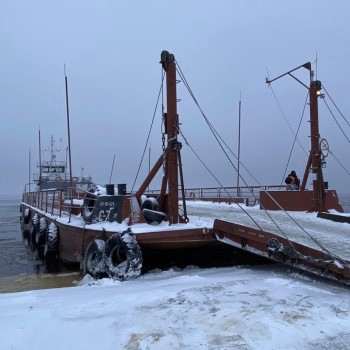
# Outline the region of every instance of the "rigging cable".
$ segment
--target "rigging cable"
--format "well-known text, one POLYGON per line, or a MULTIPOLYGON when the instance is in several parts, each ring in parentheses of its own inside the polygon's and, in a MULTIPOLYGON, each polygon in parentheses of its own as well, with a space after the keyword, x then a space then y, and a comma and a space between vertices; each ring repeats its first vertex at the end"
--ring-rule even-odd
POLYGON ((343 165, 335 156, 331 150, 329 150, 329 152, 334 158, 343 169, 350 177, 350 173, 343 165))
MULTIPOLYGON (((281 186, 283 184, 283 180, 284 180, 286 176, 287 170, 289 166, 290 161, 297 137, 298 134, 300 129, 302 120, 303 120, 304 114, 306 107, 309 95, 309 93, 308 91, 305 102, 303 109, 302 115, 300 119, 299 123, 294 139, 289 155, 288 159, 284 172, 281 182, 281 186)), ((306 155, 308 155, 307 154, 304 149, 303 149, 306 155)))
MULTIPOLYGON (((340 125, 335 116, 332 112, 329 106, 325 100, 324 98, 323 100, 328 110, 329 111, 340 130, 349 143, 350 143, 350 141, 349 139, 340 125)), ((350 126, 350 125, 346 118, 341 112, 340 110, 335 103, 326 89, 322 83, 322 86, 326 93, 329 98, 335 107, 346 123, 350 126)), ((329 150, 330 153, 338 163, 348 175, 350 175, 349 171, 345 168, 343 164, 335 157, 334 153, 329 150)))
POLYGON ((131 193, 133 190, 138 177, 140 170, 147 148, 147 146, 149 142, 151 132, 155 118, 156 113, 157 111, 159 100, 163 90, 163 85, 165 73, 162 73, 161 85, 159 91, 156 104, 153 115, 152 120, 148 134, 146 142, 141 159, 136 176, 135 177, 134 182, 132 186, 131 193))
MULTIPOLYGON (((178 62, 176 62, 176 69, 181 78, 189 92, 191 96, 201 113, 207 124, 212 132, 220 147, 222 149, 228 160, 235 170, 238 171, 220 142, 219 139, 223 141, 224 144, 227 148, 234 156, 238 160, 232 151, 224 141, 207 118, 194 95, 186 79, 183 74, 178 62)), ((348 267, 348 264, 342 259, 336 255, 332 253, 326 248, 315 238, 310 235, 290 214, 283 209, 280 205, 269 193, 265 191, 265 192, 270 198, 297 226, 329 256, 336 260, 341 261, 343 265, 348 267)), ((292 243, 277 223, 271 216, 263 206, 262 208, 272 221, 282 234, 288 241, 292 248, 296 251, 292 243)), ((262 187, 252 174, 249 174, 254 178, 258 184, 262 187)), ((243 182, 246 183, 242 177, 240 176, 243 182)), ((238 206, 242 209, 243 210, 242 206, 238 206)), ((295 132, 290 128, 293 133, 295 132)), ((252 193, 254 197, 256 196, 252 193)))
MULTIPOLYGON (((213 177, 217 182, 224 190, 228 195, 231 199, 232 198, 228 191, 226 190, 219 180, 207 166, 202 160, 197 153, 189 143, 187 139, 180 128, 179 129, 180 133, 186 144, 191 150, 202 164, 213 177)), ((262 229, 254 219, 240 204, 241 203, 236 203, 240 208, 255 224, 261 231, 262 229)))
MULTIPOLYGON (((178 63, 176 62, 177 67, 177 71, 189 92, 192 98, 197 106, 210 129, 217 142, 227 158, 229 162, 237 173, 237 169, 221 144, 223 143, 226 147, 233 155, 238 161, 239 161, 228 145, 226 143, 221 137, 204 113, 200 106, 184 76, 178 63)), ((286 239, 293 248, 295 250, 294 246, 282 229, 272 217, 266 210, 262 205, 262 208, 281 233, 286 239)), ((266 192, 271 199, 282 210, 294 221, 291 217, 270 194, 266 192)), ((258 184, 262 187, 257 180, 247 169, 244 165, 240 162, 243 166, 258 184)), ((247 214, 257 226, 261 230, 261 228, 251 216, 247 214)), ((246 186, 249 187, 243 177, 240 175, 241 179, 246 186)), ((241 205, 238 205, 242 211, 246 212, 241 205)), ((257 199, 254 193, 251 190, 251 194, 257 199)), ((227 193, 230 198, 232 197, 227 193)))
POLYGON ((350 124, 347 119, 342 113, 338 107, 335 103, 330 95, 324 86, 323 82, 322 85, 322 87, 325 91, 327 95, 330 99, 333 104, 343 118, 345 122, 346 122, 349 127, 350 125, 350 124))
POLYGON ((350 139, 347 136, 342 128, 334 115, 331 110, 329 106, 325 100, 324 98, 323 100, 333 118, 340 130, 349 143, 350 143, 350 139))
MULTIPOLYGON (((277 97, 271 84, 267 85, 270 87, 271 91, 279 109, 289 128, 291 132, 294 135, 295 139, 297 135, 296 134, 288 121, 288 120, 281 106, 277 97)), ((306 155, 308 155, 308 153, 298 139, 297 140, 297 141, 299 145, 306 155)), ((267 68, 266 68, 268 76, 269 78, 269 72, 267 68)))

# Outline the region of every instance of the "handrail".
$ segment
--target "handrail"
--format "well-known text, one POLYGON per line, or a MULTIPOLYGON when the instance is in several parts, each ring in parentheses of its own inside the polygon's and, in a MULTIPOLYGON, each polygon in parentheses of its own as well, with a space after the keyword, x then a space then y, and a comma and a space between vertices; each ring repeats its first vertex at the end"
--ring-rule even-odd
MULTIPOLYGON (((193 199, 212 198, 219 198, 226 199, 230 198, 234 199, 239 198, 243 198, 246 203, 253 206, 257 204, 260 200, 260 191, 274 190, 279 191, 287 189, 284 185, 268 185, 266 186, 242 186, 238 187, 234 186, 220 187, 190 187, 185 189, 185 197, 193 199), (239 194, 237 197, 237 192, 239 194)), ((150 190, 146 193, 153 195, 157 195, 161 192, 158 190, 150 190)), ((183 196, 182 195, 179 191, 179 195, 183 196)))
POLYGON ((44 189, 40 191, 24 192, 22 196, 22 202, 34 207, 38 208, 46 213, 53 215, 57 215, 60 217, 64 214, 71 216, 73 209, 80 212, 80 206, 75 200, 82 200, 88 192, 86 191, 70 187, 62 189, 63 188, 44 189))

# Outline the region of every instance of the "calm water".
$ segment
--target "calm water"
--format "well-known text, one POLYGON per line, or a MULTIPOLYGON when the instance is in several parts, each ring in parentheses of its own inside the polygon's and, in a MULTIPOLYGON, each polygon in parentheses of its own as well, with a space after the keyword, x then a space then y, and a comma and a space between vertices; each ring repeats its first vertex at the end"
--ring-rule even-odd
MULTIPOLYGON (((27 290, 48 288, 73 286, 74 282, 82 278, 79 272, 71 273, 65 273, 50 275, 46 275, 38 272, 37 265, 33 256, 23 245, 19 221, 20 214, 19 209, 21 198, 18 196, 1 196, 0 199, 0 293, 27 290)), ((350 194, 339 194, 340 200, 346 212, 350 213, 350 194)))
POLYGON ((38 273, 37 264, 31 252, 25 248, 22 240, 22 236, 20 228, 20 216, 19 207, 21 199, 20 196, 1 196, 0 199, 0 293, 9 292, 38 289, 73 286, 75 281, 81 279, 80 273, 73 273, 46 275, 38 273))

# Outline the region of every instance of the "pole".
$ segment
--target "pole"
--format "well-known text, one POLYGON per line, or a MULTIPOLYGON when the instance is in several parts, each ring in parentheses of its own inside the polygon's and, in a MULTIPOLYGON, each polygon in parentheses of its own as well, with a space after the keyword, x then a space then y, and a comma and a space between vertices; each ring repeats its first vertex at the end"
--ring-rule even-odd
MULTIPOLYGON (((151 169, 151 145, 149 148, 148 163, 148 173, 150 173, 151 169)), ((148 193, 149 191, 149 185, 148 187, 148 193)))
POLYGON ((28 171, 29 177, 29 192, 31 192, 31 152, 29 147, 29 173, 28 171))
MULTIPOLYGON (((72 179, 72 166, 71 151, 70 132, 70 126, 69 109, 68 90, 68 83, 67 79, 66 72, 64 72, 65 74, 65 82, 66 102, 66 107, 67 119, 68 139, 69 159, 69 174, 70 178, 71 198, 71 208, 73 204, 72 188, 73 186, 72 179)), ((71 216, 70 214, 69 217, 69 221, 70 223, 71 216)), ((65 71, 65 67, 64 66, 64 71, 65 71)))
POLYGON ((41 188, 42 174, 41 153, 41 137, 40 126, 39 128, 39 179, 38 186, 39 184, 39 189, 41 188))
POLYGON ((114 155, 112 165, 110 177, 109 182, 109 184, 111 184, 111 180, 113 172, 115 159, 115 153, 114 155))
POLYGON ((161 54, 161 63, 166 74, 167 98, 167 113, 165 114, 167 141, 167 148, 168 150, 166 160, 166 171, 168 178, 168 213, 169 225, 179 223, 178 202, 178 152, 181 148, 181 144, 178 142, 177 138, 179 123, 177 112, 176 80, 176 64, 174 55, 164 50, 161 54))
POLYGON ((239 108, 239 117, 238 134, 238 154, 237 177, 237 197, 240 197, 239 178, 240 180, 240 147, 241 129, 241 95, 240 93, 239 108))

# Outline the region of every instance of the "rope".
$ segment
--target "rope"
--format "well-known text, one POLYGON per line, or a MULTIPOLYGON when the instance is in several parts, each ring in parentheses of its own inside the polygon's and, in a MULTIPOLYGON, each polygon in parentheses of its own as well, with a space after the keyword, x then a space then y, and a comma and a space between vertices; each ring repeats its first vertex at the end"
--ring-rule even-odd
MULTIPOLYGON (((297 139, 297 135, 293 130, 283 110, 275 93, 273 89, 271 84, 269 84, 271 91, 279 109, 292 134, 294 135, 295 139, 297 139)), ((303 146, 300 142, 301 141, 297 140, 299 145, 306 155, 308 154, 306 150, 305 150, 303 146)), ((269 78, 269 73, 267 68, 266 68, 268 76, 269 78)), ((305 105, 304 108, 305 110, 305 105)), ((298 130, 299 132, 299 127, 298 130)))
POLYGON ((165 73, 164 71, 162 74, 161 84, 158 95, 152 119, 147 138, 146 142, 141 159, 132 187, 131 192, 133 191, 134 187, 138 177, 143 161, 147 148, 149 142, 151 131, 153 127, 154 119, 155 121, 155 116, 157 111, 159 100, 163 90, 163 84, 165 73))
POLYGON ((322 84, 322 87, 325 91, 327 95, 335 107, 338 111, 341 116, 342 116, 344 120, 347 124, 349 127, 350 125, 350 124, 346 118, 342 113, 338 107, 335 103, 330 95, 324 86, 324 84, 322 84))
POLYGON ((323 100, 333 118, 340 130, 343 134, 346 139, 347 139, 348 143, 350 143, 350 139, 349 139, 340 125, 336 118, 332 112, 330 108, 324 98, 323 100))
MULTIPOLYGON (((212 176, 216 181, 224 190, 229 197, 230 198, 232 199, 232 197, 228 191, 226 189, 221 183, 219 180, 207 166, 202 160, 197 153, 189 143, 187 139, 184 135, 181 129, 179 128, 180 133, 186 144, 191 150, 206 169, 212 176)), ((262 229, 249 213, 238 203, 237 204, 240 208, 255 224, 261 231, 262 229)))
POLYGON ((329 150, 329 152, 334 158, 343 169, 350 177, 350 173, 343 165, 335 156, 331 150, 329 150))
MULTIPOLYGON (((177 71, 202 115, 214 136, 220 147, 223 151, 228 160, 234 169, 237 170, 227 153, 224 149, 222 145, 219 140, 220 139, 226 147, 234 156, 238 160, 232 151, 217 132, 204 113, 193 93, 183 74, 178 62, 176 61, 177 71)), ((279 204, 269 193, 265 191, 265 192, 270 198, 305 234, 321 248, 321 250, 334 259, 340 261, 344 266, 348 267, 347 263, 324 247, 318 240, 313 237, 287 212, 282 208, 279 204)), ((292 243, 288 237, 277 223, 271 216, 263 206, 262 208, 285 238, 287 239, 292 248, 296 251, 292 243)), ((252 174, 248 172, 256 181, 261 187, 262 187, 252 174)), ((244 179, 240 176, 243 182, 247 185, 244 179)), ((294 135, 293 131, 288 123, 289 127, 294 135)), ((241 206, 239 207, 245 212, 241 206)), ((255 222, 249 215, 248 216, 255 222)), ((258 226, 260 230, 262 229, 258 226)))
MULTIPOLYGON (((194 101, 201 113, 212 133, 229 162, 236 172, 238 171, 219 140, 220 139, 227 149, 232 153, 234 157, 238 160, 236 156, 222 138, 210 122, 204 113, 200 106, 184 76, 178 63, 176 62, 177 67, 177 71, 189 92, 194 101)), ((292 243, 277 223, 267 211, 263 206, 261 206, 270 219, 275 225, 283 236, 287 239, 293 249, 295 249, 292 243)), ((282 210, 294 221, 290 216, 268 192, 265 193, 275 202, 275 204, 282 210)), ((259 228, 261 230, 261 228, 252 217, 243 210, 242 206, 239 205, 240 209, 246 213, 259 228)), ((245 185, 248 187, 248 185, 242 176, 240 174, 240 177, 245 185)), ((258 184, 262 187, 254 176, 248 171, 249 174, 255 179, 258 184)), ((255 199, 258 199, 252 191, 251 192, 255 199)), ((247 170, 247 168, 243 165, 244 169, 247 170)))
MULTIPOLYGON (((287 171, 292 154, 295 144, 297 137, 298 134, 301 126, 301 123, 303 119, 305 110, 307 104, 308 96, 309 98, 309 93, 308 91, 305 102, 303 109, 302 115, 300 119, 296 134, 295 135, 294 140, 292 146, 284 172, 281 182, 281 186, 283 184, 283 180, 285 179, 287 171)), ((303 149, 306 155, 308 155, 307 154, 304 149, 303 149)))

